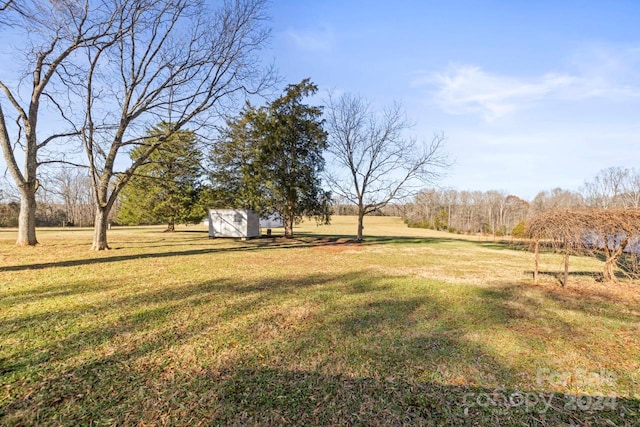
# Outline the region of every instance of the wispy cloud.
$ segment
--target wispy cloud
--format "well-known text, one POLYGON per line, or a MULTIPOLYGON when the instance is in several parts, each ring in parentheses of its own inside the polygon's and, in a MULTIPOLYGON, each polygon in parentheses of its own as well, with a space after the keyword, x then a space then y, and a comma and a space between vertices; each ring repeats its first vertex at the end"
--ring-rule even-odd
POLYGON ((582 88, 582 97, 603 96, 613 99, 635 98, 640 97, 640 46, 622 47, 606 45, 592 45, 576 51, 571 58, 570 64, 575 69, 575 73, 584 77, 589 84, 582 88))
POLYGON ((466 65, 451 68, 444 72, 437 73, 422 79, 416 83, 430 83, 436 87, 435 100, 446 111, 452 114, 477 113, 482 115, 488 122, 509 114, 549 95, 565 88, 578 84, 578 78, 565 74, 548 74, 532 79, 526 79, 487 73, 479 67, 466 65))
POLYGON ((285 31, 284 36, 293 43, 295 47, 301 50, 315 52, 330 52, 335 44, 336 37, 334 31, 329 27, 326 26, 318 29, 293 29, 291 28, 285 31))
POLYGON ((487 122, 491 122, 523 109, 530 108, 542 102, 557 101, 577 101, 597 97, 618 100, 633 98, 640 98, 640 80, 636 68, 630 66, 628 54, 623 62, 619 55, 605 54, 601 51, 588 53, 575 57, 572 72, 550 72, 539 76, 527 77, 513 76, 487 72, 478 66, 470 65, 451 66, 443 71, 421 75, 413 81, 413 86, 428 86, 433 88, 433 98, 440 108, 451 114, 478 114, 487 122))

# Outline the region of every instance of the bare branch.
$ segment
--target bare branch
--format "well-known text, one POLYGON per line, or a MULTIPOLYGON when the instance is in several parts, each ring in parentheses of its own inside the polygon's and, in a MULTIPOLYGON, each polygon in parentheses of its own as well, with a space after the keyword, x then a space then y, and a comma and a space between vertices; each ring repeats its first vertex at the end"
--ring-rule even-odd
POLYGON ((16 161, 15 156, 11 155, 13 148, 8 133, 4 115, 1 103, 0 106, 0 146, 4 155, 4 159, 13 178, 17 185, 24 183, 25 179, 16 161))
MULTIPOLYGON (((630 243, 634 241, 635 247, 631 252, 637 252, 640 235, 640 210, 634 209, 600 209, 589 208, 585 209, 556 209, 543 212, 527 222, 527 234, 535 241, 543 241, 555 248, 567 253, 588 254, 595 256, 604 252, 606 258, 603 276, 606 281, 617 281, 615 270, 618 266, 619 261, 630 243)), ((640 272, 631 270, 632 275, 636 275, 640 272)), ((623 270, 622 273, 629 273, 623 270)))
POLYGON ((26 113, 20 104, 16 99, 8 87, 0 80, 0 89, 2 89, 6 96, 9 100, 12 105, 17 111, 20 118, 23 122, 27 122, 27 115, 26 113))
POLYGON ((78 163, 65 160, 46 160, 48 161, 43 161, 39 162, 39 165, 43 165, 60 164, 64 165, 77 167, 82 168, 87 168, 89 167, 85 164, 78 163))
POLYGON ((8 9, 8 8, 12 6, 12 3, 14 3, 14 0, 6 0, 2 2, 0 2, 0 11, 4 11, 8 9))
POLYGON ((48 144, 54 140, 62 138, 66 138, 80 135, 80 131, 72 131, 74 132, 70 132, 59 134, 55 134, 50 136, 44 140, 44 141, 37 145, 39 149, 44 147, 48 144))
POLYGON ((329 179, 335 192, 358 206, 359 216, 358 241, 362 239, 362 221, 364 216, 381 209, 393 201, 401 200, 414 195, 420 185, 434 181, 449 164, 442 150, 444 139, 443 135, 435 135, 429 144, 418 144, 415 139, 407 138, 405 134, 412 124, 406 119, 402 107, 397 103, 383 110, 380 115, 375 113, 368 102, 357 96, 346 94, 337 99, 330 95, 328 100, 327 123, 330 140, 328 150, 336 164, 347 170, 348 177, 340 176, 340 171, 334 171, 329 179))

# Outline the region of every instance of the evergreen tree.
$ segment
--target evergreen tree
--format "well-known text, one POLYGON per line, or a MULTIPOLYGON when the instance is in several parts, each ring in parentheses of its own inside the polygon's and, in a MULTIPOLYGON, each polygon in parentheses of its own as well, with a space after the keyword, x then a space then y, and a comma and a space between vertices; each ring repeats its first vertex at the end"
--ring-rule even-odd
POLYGON ((330 194, 322 189, 320 175, 324 168, 323 152, 327 144, 327 133, 322 129, 322 108, 302 103, 304 98, 317 92, 317 86, 306 79, 297 84, 287 86, 282 96, 265 107, 257 108, 247 105, 240 117, 230 121, 220 141, 212 151, 212 169, 211 178, 216 192, 221 195, 221 201, 237 208, 249 208, 264 216, 276 212, 283 216, 285 228, 285 237, 293 237, 293 225, 305 217, 314 217, 319 222, 328 223, 330 215, 330 194))
POLYGON ((224 208, 228 207, 250 209, 261 215, 268 215, 275 210, 266 196, 266 175, 261 164, 263 157, 260 152, 264 143, 264 137, 259 134, 261 127, 258 123, 265 123, 265 109, 258 109, 247 103, 242 113, 236 118, 230 119, 220 138, 210 152, 210 169, 209 176, 213 186, 212 190, 214 197, 213 207, 224 208))
MULTIPOLYGON (((117 218, 119 222, 129 225, 167 223, 167 231, 175 231, 175 223, 197 223, 206 215, 206 208, 200 201, 203 190, 201 183, 201 153, 197 146, 198 142, 194 132, 189 130, 183 130, 176 133, 166 142, 159 146, 139 168, 128 184, 122 191, 120 198, 121 206, 117 218)), ((139 154, 145 151, 148 145, 156 143, 154 135, 161 134, 171 124, 163 122, 149 131, 146 143, 131 152, 131 158, 135 163, 139 158, 139 154)))

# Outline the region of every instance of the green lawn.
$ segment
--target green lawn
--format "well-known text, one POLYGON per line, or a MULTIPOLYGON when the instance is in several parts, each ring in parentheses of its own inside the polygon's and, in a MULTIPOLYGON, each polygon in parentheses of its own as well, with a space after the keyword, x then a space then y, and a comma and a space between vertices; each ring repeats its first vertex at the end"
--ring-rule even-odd
POLYGON ((541 269, 547 272, 539 286, 532 285, 533 254, 487 238, 462 236, 408 228, 397 218, 366 218, 364 244, 351 243, 356 219, 336 216, 331 226, 301 225, 295 239, 209 240, 204 226, 181 227, 176 233, 162 233, 162 227, 114 228, 109 235, 112 251, 90 252, 91 229, 39 230, 39 247, 15 248, 16 230, 0 230, 0 425, 485 425, 640 425, 640 285, 627 282, 612 286, 596 281, 601 261, 572 257, 569 287, 562 289, 554 273, 562 271, 562 257, 543 253, 541 269))

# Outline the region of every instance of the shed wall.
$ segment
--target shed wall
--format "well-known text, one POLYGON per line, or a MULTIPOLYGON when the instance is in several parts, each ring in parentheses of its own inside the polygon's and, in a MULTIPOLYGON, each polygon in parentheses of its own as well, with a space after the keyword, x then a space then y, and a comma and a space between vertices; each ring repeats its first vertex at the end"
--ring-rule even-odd
POLYGON ((211 209, 209 212, 209 237, 251 238, 260 236, 260 226, 258 216, 250 210, 240 209, 211 209))

